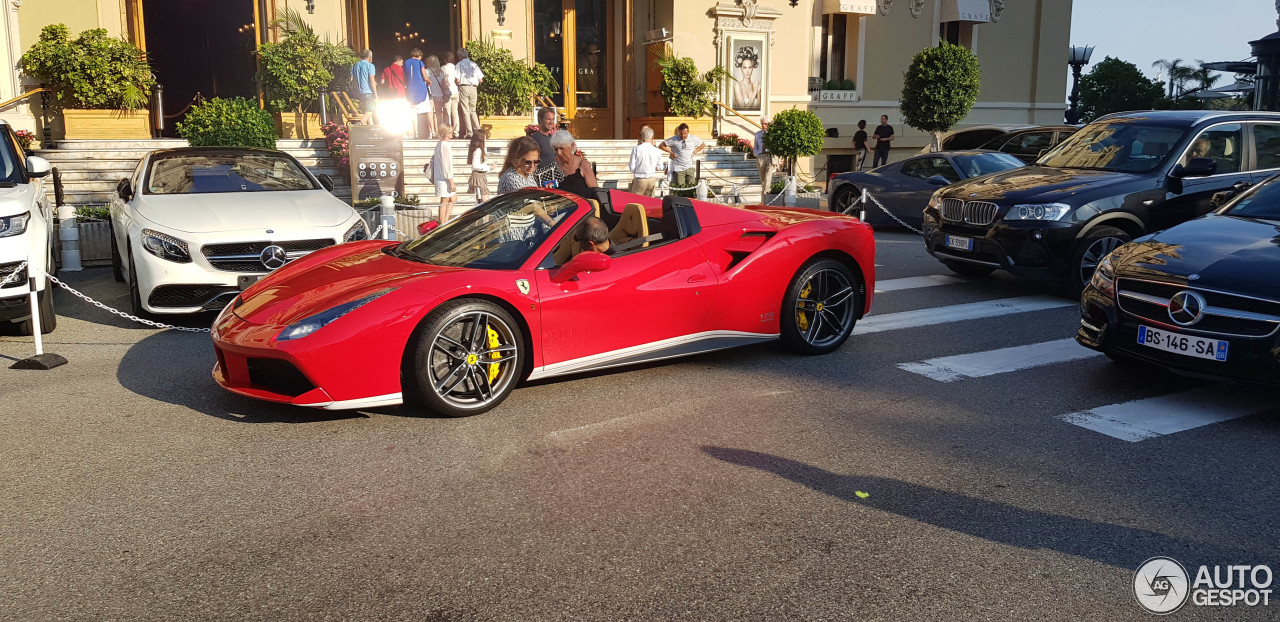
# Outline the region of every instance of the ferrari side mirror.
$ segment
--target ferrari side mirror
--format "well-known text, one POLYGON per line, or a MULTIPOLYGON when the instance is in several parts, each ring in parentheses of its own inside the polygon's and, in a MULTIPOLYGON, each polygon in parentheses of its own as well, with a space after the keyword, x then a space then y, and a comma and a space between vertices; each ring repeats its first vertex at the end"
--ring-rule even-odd
POLYGON ((560 283, 571 280, 581 273, 596 272, 610 269, 612 258, 600 252, 586 251, 575 256, 558 269, 554 270, 550 276, 552 282, 560 283))

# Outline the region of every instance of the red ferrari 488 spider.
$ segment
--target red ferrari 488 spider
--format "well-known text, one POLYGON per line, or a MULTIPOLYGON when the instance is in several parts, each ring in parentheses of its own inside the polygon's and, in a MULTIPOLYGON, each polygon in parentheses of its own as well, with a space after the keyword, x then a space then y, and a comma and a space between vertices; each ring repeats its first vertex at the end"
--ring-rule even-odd
POLYGON ((590 371, 779 339, 796 352, 821 355, 840 347, 870 306, 874 283, 874 240, 870 228, 855 219, 827 212, 787 208, 735 208, 670 196, 662 200, 602 189, 589 199, 555 190, 529 189, 498 196, 420 238, 402 243, 372 240, 326 248, 291 262, 247 289, 222 311, 211 330, 218 360, 212 374, 224 388, 263 400, 330 409, 363 408, 415 402, 446 416, 479 414, 501 403, 520 381, 590 371), (590 240, 587 225, 601 233, 594 214, 609 228, 606 253, 590 240))

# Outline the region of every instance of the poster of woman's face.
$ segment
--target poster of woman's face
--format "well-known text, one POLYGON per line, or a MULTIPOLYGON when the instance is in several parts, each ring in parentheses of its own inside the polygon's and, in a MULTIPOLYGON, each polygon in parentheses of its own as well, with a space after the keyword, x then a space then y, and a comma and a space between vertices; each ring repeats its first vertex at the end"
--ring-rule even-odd
POLYGON ((741 112, 762 112, 765 88, 766 49, 764 40, 755 38, 730 38, 728 51, 731 80, 729 85, 731 106, 741 112))

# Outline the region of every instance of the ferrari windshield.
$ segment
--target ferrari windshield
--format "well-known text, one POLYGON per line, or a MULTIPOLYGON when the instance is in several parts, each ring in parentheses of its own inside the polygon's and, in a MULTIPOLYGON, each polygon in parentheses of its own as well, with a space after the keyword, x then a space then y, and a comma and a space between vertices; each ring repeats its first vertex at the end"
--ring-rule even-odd
POLYGON ((1014 156, 1003 153, 986 153, 971 155, 958 155, 953 157, 953 161, 956 167, 965 178, 971 178, 987 174, 1024 166, 1023 162, 1014 156))
POLYGON ((547 238, 578 206, 572 199, 540 190, 525 190, 502 195, 472 209, 430 234, 392 248, 390 252, 396 256, 441 266, 507 270, 519 268, 547 238))
POLYGON ((204 153, 173 153, 157 155, 151 160, 145 183, 146 193, 155 195, 314 190, 319 188, 296 161, 284 154, 252 151, 238 152, 229 151, 204 153))
POLYGON ((1240 199, 1225 207, 1221 213, 1233 216, 1266 220, 1280 221, 1280 177, 1273 177, 1245 194, 1240 199))
POLYGON ((1040 158, 1035 164, 1051 167, 1104 170, 1118 172, 1144 173, 1153 171, 1164 163, 1186 133, 1186 128, 1140 124, 1129 121, 1118 120, 1113 122, 1101 122, 1089 125, 1075 133, 1065 141, 1040 158))

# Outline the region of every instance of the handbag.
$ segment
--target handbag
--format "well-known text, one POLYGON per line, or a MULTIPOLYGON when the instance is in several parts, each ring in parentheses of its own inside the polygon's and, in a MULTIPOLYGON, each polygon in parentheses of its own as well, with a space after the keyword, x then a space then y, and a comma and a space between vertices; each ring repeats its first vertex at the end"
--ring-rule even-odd
POLYGON ((428 159, 423 169, 429 183, 435 184, 434 171, 434 154, 428 158, 428 159))

